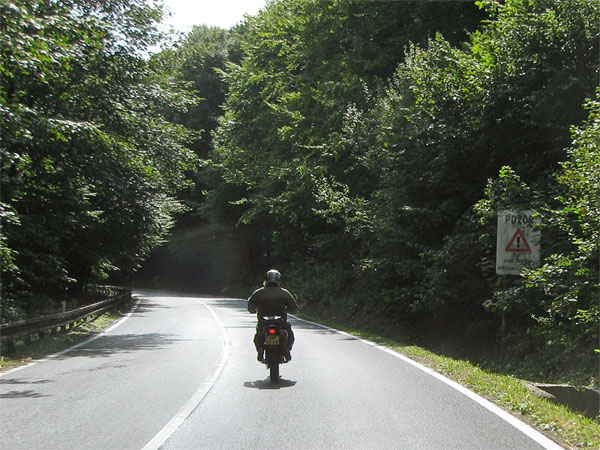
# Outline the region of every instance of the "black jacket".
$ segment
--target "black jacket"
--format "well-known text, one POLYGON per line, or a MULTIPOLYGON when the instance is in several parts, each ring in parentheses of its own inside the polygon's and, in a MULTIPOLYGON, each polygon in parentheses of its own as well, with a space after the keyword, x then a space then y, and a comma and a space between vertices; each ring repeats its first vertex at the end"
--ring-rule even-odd
POLYGON ((275 285, 268 285, 255 291, 248 300, 248 310, 251 314, 256 312, 259 320, 264 316, 269 316, 276 315, 283 316, 287 321, 287 312, 294 313, 297 311, 297 304, 293 296, 286 290, 275 285))

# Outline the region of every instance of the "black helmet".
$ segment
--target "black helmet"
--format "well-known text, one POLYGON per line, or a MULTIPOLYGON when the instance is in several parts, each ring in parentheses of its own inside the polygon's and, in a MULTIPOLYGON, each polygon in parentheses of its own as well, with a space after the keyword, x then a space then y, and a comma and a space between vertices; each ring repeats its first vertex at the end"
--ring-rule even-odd
POLYGON ((270 269, 266 274, 265 279, 265 283, 280 285, 280 280, 281 276, 280 272, 274 269, 270 269))

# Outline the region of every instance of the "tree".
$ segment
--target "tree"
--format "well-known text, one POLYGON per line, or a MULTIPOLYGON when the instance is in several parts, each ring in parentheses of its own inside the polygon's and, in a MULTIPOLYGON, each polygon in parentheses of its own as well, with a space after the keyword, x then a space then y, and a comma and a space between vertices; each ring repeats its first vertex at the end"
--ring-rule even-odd
POLYGON ((204 159, 208 157, 212 138, 212 131, 216 130, 218 118, 224 113, 222 109, 227 88, 220 75, 230 63, 238 64, 241 58, 240 36, 243 32, 243 25, 239 25, 231 30, 201 25, 193 27, 191 31, 171 47, 152 56, 152 63, 158 71, 163 73, 166 78, 173 78, 185 83, 187 88, 197 98, 197 104, 183 113, 179 112, 173 120, 189 129, 200 132, 200 138, 194 142, 193 149, 198 156, 204 159))
POLYGON ((599 90, 596 97, 585 104, 590 116, 583 125, 573 128, 572 139, 567 161, 561 164, 561 170, 555 175, 558 182, 557 203, 552 202, 545 208, 544 215, 548 223, 547 228, 554 227, 559 230, 559 238, 546 243, 550 248, 542 267, 524 272, 525 295, 540 305, 534 317, 537 323, 530 333, 547 348, 551 348, 551 357, 544 357, 545 364, 564 367, 581 381, 588 382, 582 374, 591 373, 597 368, 597 356, 594 351, 598 352, 600 311, 597 299, 600 286, 598 271, 600 256, 600 96, 599 90))
POLYGON ((486 186, 486 180, 495 176, 503 166, 510 166, 536 188, 552 182, 552 172, 565 154, 570 126, 583 118, 580 104, 594 89, 599 70, 592 55, 598 51, 598 5, 593 2, 531 2, 511 1, 504 4, 487 3, 492 19, 470 37, 468 44, 456 49, 441 36, 430 40, 426 48, 413 46, 376 106, 368 113, 372 118, 371 128, 379 130, 375 142, 367 153, 367 165, 379 175, 377 188, 369 201, 375 235, 364 258, 370 269, 366 274, 379 279, 382 287, 388 291, 389 307, 396 306, 404 317, 412 311, 443 319, 450 326, 450 318, 463 325, 466 317, 484 317, 481 296, 492 291, 491 278, 484 272, 468 270, 480 267, 478 253, 487 251, 475 239, 478 225, 470 209, 486 186), (545 111, 552 104, 552 119, 545 111))
POLYGON ((184 92, 160 84, 142 57, 144 49, 159 38, 153 24, 161 18, 161 11, 140 1, 40 1, 11 1, 2 3, 2 40, 0 93, 2 100, 2 201, 5 221, 2 228, 4 253, 11 256, 3 262, 2 301, 15 313, 52 306, 49 297, 63 296, 67 288, 85 289, 90 282, 99 280, 111 271, 132 271, 169 229, 173 212, 182 207, 171 195, 187 184, 183 173, 192 167, 194 156, 183 146, 189 136, 185 128, 172 125, 164 119, 164 111, 186 108, 191 104, 184 92))
MULTIPOLYGON (((273 248, 266 252, 286 260, 309 261, 313 258, 328 260, 334 255, 328 250, 338 247, 344 240, 335 238, 344 222, 332 220, 335 200, 347 192, 364 189, 366 183, 355 175, 366 173, 358 164, 359 155, 348 154, 349 147, 340 145, 348 111, 366 108, 378 88, 403 58, 403 48, 413 38, 423 40, 441 26, 456 38, 474 24, 480 12, 471 5, 406 2, 315 2, 291 0, 272 3, 258 16, 249 21, 246 36, 246 57, 227 71, 225 80, 229 88, 225 110, 216 135, 212 159, 224 182, 212 191, 232 195, 227 198, 211 195, 209 202, 216 197, 235 207, 218 207, 219 211, 228 210, 234 220, 254 224, 273 237, 273 248), (436 22, 436 8, 461 12, 463 23, 436 22)), ((359 191, 358 196, 369 195, 359 191)))
POLYGON ((136 277, 143 280, 192 289, 212 290, 220 286, 238 284, 241 277, 249 270, 248 245, 244 231, 230 226, 226 216, 229 208, 213 208, 211 201, 204 198, 208 189, 214 189, 211 199, 216 199, 216 205, 227 204, 217 198, 227 196, 219 190, 218 176, 207 161, 218 119, 223 113, 223 106, 227 88, 222 76, 228 65, 240 63, 242 56, 242 42, 247 25, 243 23, 229 30, 214 27, 196 26, 171 47, 152 56, 150 63, 165 79, 177 81, 185 85, 196 101, 195 105, 186 111, 176 111, 168 118, 194 132, 199 137, 189 147, 201 160, 201 165, 190 173, 195 186, 179 195, 187 210, 177 216, 170 240, 154 250, 151 256, 144 264, 142 270, 136 277), (210 222, 220 222, 216 226, 210 222))

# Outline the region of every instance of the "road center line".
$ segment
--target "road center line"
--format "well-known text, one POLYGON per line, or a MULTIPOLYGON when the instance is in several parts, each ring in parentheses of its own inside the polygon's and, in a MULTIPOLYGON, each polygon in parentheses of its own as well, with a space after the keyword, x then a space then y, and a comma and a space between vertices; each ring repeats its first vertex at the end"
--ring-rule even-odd
POLYGON ((213 317, 215 321, 223 330, 224 347, 219 360, 216 364, 210 378, 206 380, 181 409, 141 450, 158 450, 175 432, 193 411, 198 406, 214 385, 219 377, 228 359, 230 350, 230 338, 224 325, 211 307, 202 301, 194 300, 196 302, 206 307, 213 317))

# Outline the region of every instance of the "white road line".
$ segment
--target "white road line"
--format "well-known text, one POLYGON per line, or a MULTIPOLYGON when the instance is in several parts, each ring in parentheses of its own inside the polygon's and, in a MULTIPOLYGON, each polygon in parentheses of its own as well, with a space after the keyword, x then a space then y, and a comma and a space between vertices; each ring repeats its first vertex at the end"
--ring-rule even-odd
POLYGON ((68 348, 51 355, 47 356, 44 358, 35 360, 26 365, 18 367, 2 373, 0 373, 0 377, 2 377, 13 373, 49 360, 54 359, 63 355, 66 353, 81 347, 105 335, 122 324, 124 322, 133 314, 139 305, 141 298, 138 298, 135 304, 127 314, 110 326, 98 334, 68 348))
POLYGON ((450 379, 387 347, 355 336, 345 332, 317 323, 292 316, 296 319, 331 331, 359 341, 365 344, 385 352, 417 368, 441 381, 469 398, 507 422, 516 428, 541 446, 548 450, 563 450, 565 449, 533 428, 479 395, 450 379))
POLYGON ((216 364, 211 376, 208 380, 204 382, 177 414, 159 431, 153 439, 144 446, 142 450, 158 450, 175 432, 193 411, 198 406, 214 385, 219 377, 228 359, 230 350, 230 338, 224 325, 212 308, 205 303, 198 300, 194 300, 206 307, 212 315, 217 324, 223 329, 224 347, 219 360, 216 364))

